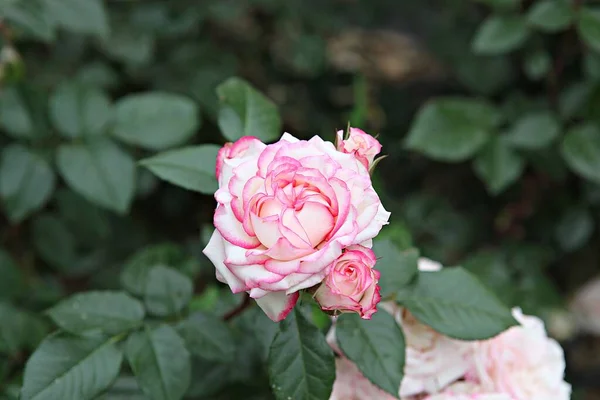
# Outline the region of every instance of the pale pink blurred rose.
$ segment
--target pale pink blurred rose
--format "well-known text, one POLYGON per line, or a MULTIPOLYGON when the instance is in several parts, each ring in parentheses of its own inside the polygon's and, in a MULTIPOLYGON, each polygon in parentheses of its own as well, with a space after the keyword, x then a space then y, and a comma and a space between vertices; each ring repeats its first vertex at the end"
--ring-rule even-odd
POLYGON ((394 400, 395 398, 372 384, 358 369, 351 361, 342 357, 336 359, 336 376, 330 400, 394 400))
POLYGON ((380 152, 382 147, 378 140, 372 136, 357 128, 350 128, 348 138, 344 140, 344 131, 341 130, 337 132, 337 149, 342 152, 354 155, 368 171, 372 165, 375 158, 380 152))
POLYGON ((489 400, 514 400, 510 395, 503 393, 498 393, 486 392, 485 389, 478 385, 467 382, 457 382, 445 389, 443 392, 429 396, 424 397, 420 399, 416 398, 413 400, 489 400))
POLYGON ((327 276, 332 262, 340 256, 344 247, 357 244, 370 247, 375 236, 388 221, 390 214, 383 207, 372 185, 369 175, 354 156, 337 151, 333 144, 316 136, 308 141, 301 141, 286 133, 277 143, 266 145, 252 137, 244 137, 222 148, 217 158, 216 171, 219 187, 214 196, 218 203, 214 217, 215 230, 204 252, 216 267, 218 280, 229 285, 233 293, 248 292, 271 319, 277 321, 284 319, 298 300, 298 291, 318 284, 327 276))
POLYGON ((323 310, 341 312, 356 312, 364 319, 370 319, 373 313, 377 311, 376 307, 381 298, 378 284, 380 273, 373 268, 376 262, 376 257, 372 250, 366 247, 358 245, 354 245, 346 248, 343 253, 333 264, 329 273, 314 294, 315 299, 323 310))
POLYGON ((468 374, 468 378, 476 382, 487 391, 505 393, 511 395, 514 400, 569 400, 571 392, 571 386, 563 380, 565 366, 565 362, 563 350, 557 342, 547 336, 543 322, 537 317, 524 315, 519 308, 514 308, 513 315, 521 325, 513 327, 489 340, 473 343, 473 368, 468 374))
POLYGON ((577 328, 582 331, 594 335, 600 335, 600 277, 597 277, 584 285, 577 291, 570 306, 577 328))

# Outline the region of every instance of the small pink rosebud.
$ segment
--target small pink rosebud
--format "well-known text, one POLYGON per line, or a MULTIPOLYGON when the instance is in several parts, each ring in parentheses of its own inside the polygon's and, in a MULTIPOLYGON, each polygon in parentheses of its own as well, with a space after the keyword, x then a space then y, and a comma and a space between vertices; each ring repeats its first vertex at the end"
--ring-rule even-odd
POLYGON ((372 136, 357 128, 349 128, 349 136, 344 141, 344 131, 341 130, 337 132, 337 150, 344 153, 353 154, 360 163, 364 165, 367 170, 370 170, 375 158, 380 152, 382 147, 378 140, 372 136))

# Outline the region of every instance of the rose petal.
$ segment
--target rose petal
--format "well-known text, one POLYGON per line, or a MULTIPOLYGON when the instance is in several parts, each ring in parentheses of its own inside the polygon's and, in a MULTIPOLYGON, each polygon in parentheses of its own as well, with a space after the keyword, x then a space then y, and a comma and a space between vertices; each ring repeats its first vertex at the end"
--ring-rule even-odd
POLYGON ((294 293, 290 295, 286 295, 285 292, 272 292, 255 300, 259 306, 271 320, 278 322, 286 318, 288 314, 292 311, 299 297, 299 293, 294 293))

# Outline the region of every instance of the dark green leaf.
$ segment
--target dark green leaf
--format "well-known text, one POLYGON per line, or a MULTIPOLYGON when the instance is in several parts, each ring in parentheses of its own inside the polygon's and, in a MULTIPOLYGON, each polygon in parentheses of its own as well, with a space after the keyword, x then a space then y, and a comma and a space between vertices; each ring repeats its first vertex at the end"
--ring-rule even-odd
POLYGON ((120 213, 125 213, 129 208, 132 200, 135 187, 135 164, 131 156, 109 140, 99 138, 84 144, 77 144, 63 145, 58 148, 57 163, 59 171, 63 178, 71 188, 93 203, 120 213))
POLYGON ((143 330, 132 334, 128 339, 126 347, 126 356, 142 390, 151 400, 178 400, 182 399, 190 383, 191 373, 190 355, 182 340, 173 328, 166 325, 162 325, 154 329, 147 327, 143 330))
POLYGON ((552 60, 551 56, 548 52, 541 50, 537 51, 531 52, 525 55, 524 70, 528 77, 533 80, 540 80, 546 77, 552 65, 552 60))
POLYGON ((177 313, 183 309, 189 302, 191 298, 193 290, 193 285, 191 280, 185 275, 173 268, 159 265, 154 267, 148 272, 144 294, 144 301, 149 313, 159 316, 165 316, 177 313))
POLYGON ((509 16, 493 15, 483 22, 476 33, 472 43, 472 47, 473 51, 479 54, 493 55, 505 53, 516 49, 522 45, 526 40, 529 34, 526 22, 524 17, 515 15, 509 16))
POLYGON ((474 161, 473 167, 476 173, 485 183, 488 190, 491 194, 495 195, 500 193, 519 178, 523 171, 525 166, 522 157, 511 148, 503 137, 496 136, 483 148, 474 161))
POLYGON ((78 33, 91 34, 103 37, 109 33, 108 21, 103 1, 101 0, 44 0, 46 5, 46 11, 50 19, 54 21, 57 25, 61 26, 70 31, 78 33))
POLYGON ((419 272, 419 276, 413 288, 398 293, 397 300, 400 304, 408 309, 418 320, 439 332, 453 338, 465 340, 484 340, 494 336, 516 324, 509 309, 498 300, 496 296, 483 286, 480 281, 461 267, 452 267, 436 272, 419 272))
POLYGON ((511 145, 518 148, 529 150, 539 149, 547 146, 553 142, 560 133, 560 125, 554 116, 548 112, 538 112, 527 114, 517 120, 508 133, 506 138, 511 145))
POLYGON ((115 335, 141 325, 144 317, 144 311, 142 303, 123 292, 103 291, 80 293, 62 301, 48 311, 48 314, 57 325, 64 330, 76 334, 84 334, 102 332, 111 335, 115 335))
POLYGON ((216 90, 221 104, 218 117, 219 128, 224 136, 229 140, 234 141, 244 136, 254 136, 265 142, 277 139, 281 134, 281 127, 282 123, 276 105, 269 99, 245 81, 239 78, 231 78, 218 86, 216 90))
POLYGON ((527 16, 528 23, 542 31, 547 32, 556 32, 567 28, 571 23, 573 18, 573 14, 569 3, 559 0, 543 0, 535 3, 529 10, 527 16))
POLYGON ((34 134, 34 122, 31 115, 22 93, 21 93, 14 87, 9 87, 2 90, 0 94, 0 123, 7 133, 16 138, 31 138, 34 134))
POLYGON ((47 13, 44 0, 30 0, 26 1, 17 1, 3 2, 0 6, 0 12, 3 18, 22 30, 27 34, 37 38, 48 42, 54 40, 55 36, 55 27, 54 22, 47 13))
POLYGON ((194 102, 188 98, 180 95, 160 92, 149 92, 147 93, 130 95, 123 98, 116 103, 116 119, 113 133, 119 139, 126 143, 138 146, 151 150, 160 150, 182 144, 194 134, 200 125, 200 115, 194 102))
POLYGON ((575 172, 580 175, 595 182, 600 183, 600 131, 596 126, 589 125, 580 125, 571 129, 563 139, 561 147, 562 154, 569 167, 575 172))
POLYGON ((111 228, 107 213, 84 198, 69 189, 64 188, 57 191, 55 198, 58 211, 62 218, 76 237, 78 241, 95 247, 99 242, 109 237, 111 228))
POLYGON ((221 318, 205 313, 194 313, 178 325, 177 329, 179 333, 184 340, 187 348, 191 354, 202 358, 206 360, 211 360, 217 362, 230 362, 234 359, 236 348, 235 340, 229 327, 221 318))
POLYGON ((21 400, 92 399, 111 385, 119 373, 122 360, 122 353, 116 345, 113 339, 107 341, 103 339, 93 338, 78 338, 54 335, 44 341, 27 362, 24 374, 24 381, 21 396, 21 400))
POLYGON ((12 222, 20 222, 34 212, 42 208, 53 192, 55 184, 55 175, 49 164, 41 157, 20 145, 15 144, 5 148, 2 152, 0 166, 0 195, 6 214, 12 222))
POLYGON ((20 294, 24 287, 24 277, 20 269, 12 258, 9 253, 0 248, 0 275, 3 279, 0 279, 0 300, 13 298, 20 294))
POLYGON ((486 4, 487 5, 494 8, 504 10, 514 9, 518 7, 520 3, 520 0, 475 0, 475 1, 486 4))
POLYGON ((439 98, 428 103, 420 110, 411 127, 406 142, 408 148, 419 151, 436 160, 452 162, 464 161, 471 157, 486 143, 490 136, 490 132, 498 122, 499 118, 498 112, 486 102, 465 98, 439 98))
POLYGON ((109 98, 101 91, 94 88, 90 88, 74 83, 65 83, 58 87, 50 99, 49 104, 50 116, 56 129, 67 138, 74 138, 84 136, 90 136, 104 134, 112 117, 112 107, 109 98))
POLYGON ((43 319, 36 315, 17 308, 7 303, 0 303, 0 320, 4 322, 0 326, 0 352, 17 356, 20 351, 27 350, 32 350, 36 348, 40 342, 48 332, 49 328, 43 319))
POLYGON ((44 214, 34 219, 32 224, 33 244, 42 259, 55 269, 65 271, 72 268, 76 260, 75 243, 75 238, 65 225, 62 220, 51 214, 44 214))
POLYGON ((356 314, 346 314, 339 317, 336 326, 336 336, 337 342, 344 354, 355 363, 364 376, 377 386, 398 399, 399 388, 404 374, 405 354, 405 342, 403 333, 393 316, 383 310, 379 310, 373 316, 371 320, 363 320, 356 314))
POLYGON ((161 178, 175 185, 191 190, 206 194, 212 194, 219 188, 215 176, 215 171, 216 157, 219 150, 219 146, 210 145, 191 146, 165 152, 143 160, 139 163, 161 178))
POLYGON ((560 116, 564 119, 568 119, 582 115, 582 111, 586 108, 588 102, 591 96, 593 87, 586 82, 578 82, 568 87, 560 94, 559 103, 560 116))
POLYGON ((596 8, 582 7, 578 12, 578 16, 577 27, 580 35, 584 42, 595 50, 600 52, 600 9, 596 8))
POLYGON ((278 400, 286 400, 290 398, 297 400, 305 400, 328 399, 331 393, 335 376, 335 364, 333 352, 327 343, 322 333, 304 317, 296 307, 280 325, 280 331, 275 337, 270 349, 268 364, 269 368, 269 374, 274 396, 278 400))
POLYGON ((392 241, 388 239, 380 239, 373 242, 373 250, 377 258, 377 262, 375 267, 381 274, 379 282, 381 296, 386 296, 394 293, 410 283, 417 274, 419 253, 417 249, 412 249, 404 251, 400 251, 392 241))
POLYGON ((589 210, 582 208, 571 208, 564 213, 558 222, 555 231, 555 236, 561 248, 566 251, 573 251, 585 245, 588 241, 594 229, 594 220, 589 210))
POLYGON ((113 26, 109 38, 103 42, 102 47, 108 56, 118 61, 122 61, 128 65, 135 66, 140 66, 150 62, 152 60, 155 46, 155 38, 151 33, 138 31, 129 26, 113 26))

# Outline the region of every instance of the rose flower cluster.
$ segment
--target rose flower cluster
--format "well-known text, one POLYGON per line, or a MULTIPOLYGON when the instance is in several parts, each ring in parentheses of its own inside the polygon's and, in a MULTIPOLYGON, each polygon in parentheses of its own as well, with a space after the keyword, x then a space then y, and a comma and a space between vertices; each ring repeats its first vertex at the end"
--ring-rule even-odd
MULTIPOLYGON (((572 388, 563 379, 565 367, 564 353, 558 343, 547 336, 543 322, 536 317, 523 315, 519 308, 513 309, 513 315, 520 324, 488 340, 471 342, 455 340, 445 336, 418 321, 405 309, 393 303, 384 302, 381 307, 392 314, 404 332, 406 343, 406 361, 403 380, 397 392, 401 400, 569 400, 572 388)), ((328 342, 340 356, 336 361, 336 379, 330 400, 392 400, 396 398, 375 387, 350 360, 346 359, 336 345, 334 326, 328 334, 328 342)), ((419 269, 433 271, 441 269, 442 265, 422 257, 419 261, 419 269)))
POLYGON ((218 204, 214 216, 215 230, 204 252, 215 266, 217 279, 228 285, 234 293, 247 292, 274 322, 284 319, 297 302, 300 290, 309 289, 324 310, 332 312, 355 312, 367 320, 373 314, 380 299, 378 282, 379 272, 374 269, 376 258, 371 249, 372 240, 387 223, 390 215, 384 208, 372 185, 370 171, 381 148, 378 140, 358 129, 350 128, 344 139, 342 130, 337 133, 337 146, 316 136, 307 141, 299 140, 286 132, 277 143, 267 145, 253 137, 244 137, 233 143, 226 144, 218 153, 216 171, 219 187, 214 196, 218 204))

